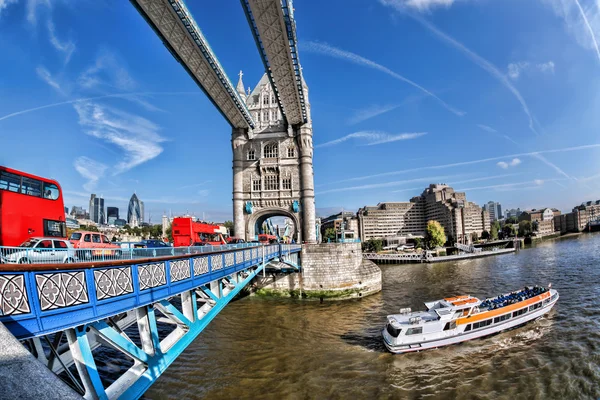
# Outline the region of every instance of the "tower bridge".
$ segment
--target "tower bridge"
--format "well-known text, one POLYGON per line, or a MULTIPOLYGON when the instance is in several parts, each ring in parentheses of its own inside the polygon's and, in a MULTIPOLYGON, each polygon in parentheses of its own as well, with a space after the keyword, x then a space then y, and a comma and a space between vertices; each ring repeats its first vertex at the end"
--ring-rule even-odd
POLYGON ((235 236, 252 240, 268 217, 278 216, 287 217, 295 228, 295 239, 310 245, 279 245, 226 248, 204 254, 174 253, 167 257, 143 258, 83 264, 0 265, 0 376, 11 376, 7 385, 0 385, 0 396, 32 397, 28 380, 43 382, 53 389, 45 394, 48 398, 138 399, 209 323, 251 280, 268 267, 272 271, 303 271, 303 278, 289 279, 292 290, 313 291, 317 297, 331 291, 334 297, 359 297, 381 290, 381 271, 369 261, 362 260, 359 243, 322 245, 316 244, 312 127, 308 90, 300 65, 292 0, 240 0, 266 72, 253 90, 245 91, 241 71, 234 87, 183 0, 130 0, 168 50, 207 96, 230 125, 233 160, 233 211, 235 236), (96 358, 102 348, 109 348, 130 360, 130 366, 113 381, 105 381, 100 375, 96 358), (58 374, 73 390, 58 382, 52 372, 58 374), (31 352, 30 358, 24 357, 22 342, 31 352), (11 357, 19 357, 19 362, 5 363, 11 357))

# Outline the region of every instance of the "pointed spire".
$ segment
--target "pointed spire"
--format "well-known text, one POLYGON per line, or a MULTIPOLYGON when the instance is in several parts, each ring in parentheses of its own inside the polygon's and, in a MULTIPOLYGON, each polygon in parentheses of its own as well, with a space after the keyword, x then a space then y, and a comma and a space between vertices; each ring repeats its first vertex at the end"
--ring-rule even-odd
POLYGON ((237 92, 245 99, 245 94, 244 85, 242 79, 243 73, 240 69, 239 75, 239 79, 236 88, 237 92))

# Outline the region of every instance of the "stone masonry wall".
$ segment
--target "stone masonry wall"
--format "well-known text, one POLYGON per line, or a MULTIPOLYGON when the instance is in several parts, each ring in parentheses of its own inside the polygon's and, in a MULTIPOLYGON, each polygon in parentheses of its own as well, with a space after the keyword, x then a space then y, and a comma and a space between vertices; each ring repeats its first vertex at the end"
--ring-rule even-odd
POLYGON ((368 260, 363 260, 360 243, 325 243, 303 245, 301 256, 302 273, 287 275, 269 275, 265 278, 257 277, 255 284, 258 295, 284 296, 323 299, 342 299, 366 296, 380 291, 382 282, 381 271, 377 265, 368 260))

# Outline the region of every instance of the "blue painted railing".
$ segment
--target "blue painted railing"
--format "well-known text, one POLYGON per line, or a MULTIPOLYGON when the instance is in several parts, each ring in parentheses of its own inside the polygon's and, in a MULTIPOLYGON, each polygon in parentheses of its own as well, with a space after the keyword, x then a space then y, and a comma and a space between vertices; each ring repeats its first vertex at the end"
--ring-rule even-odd
POLYGON ((194 254, 138 260, 126 260, 85 264, 25 265, 5 264, 0 266, 0 321, 19 339, 40 336, 81 325, 166 299, 180 293, 196 288, 253 266, 300 251, 301 245, 275 245, 229 250, 205 254, 194 254))

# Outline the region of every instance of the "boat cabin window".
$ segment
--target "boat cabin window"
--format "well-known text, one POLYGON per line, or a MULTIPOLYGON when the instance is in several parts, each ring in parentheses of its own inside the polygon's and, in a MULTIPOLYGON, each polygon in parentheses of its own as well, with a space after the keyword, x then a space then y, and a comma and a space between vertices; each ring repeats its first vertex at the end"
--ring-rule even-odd
POLYGON ((502 322, 511 318, 511 314, 507 314, 494 318, 494 323, 497 323, 502 322))
POLYGON ((542 307, 542 304, 540 303, 536 303, 529 307, 529 310, 530 312, 542 307))
POLYGON ((456 321, 450 321, 452 322, 447 322, 444 328, 444 331, 454 329, 456 328, 456 321))
POLYGON ((529 309, 526 308, 513 312, 512 317, 513 315, 513 318, 517 317, 527 312, 527 310, 529 309))
POLYGON ((406 331, 406 335, 422 334, 422 327, 416 327, 414 328, 410 328, 406 331))
POLYGON ((393 337, 399 337, 397 336, 401 333, 401 329, 394 328, 391 324, 387 324, 387 332, 393 337))
POLYGON ((476 329, 485 327, 491 325, 492 321, 492 319, 488 319, 488 320, 481 321, 479 322, 473 323, 473 329, 476 329))
POLYGON ((470 331, 472 329, 472 325, 470 324, 468 324, 465 329, 465 333, 466 331, 470 331))

